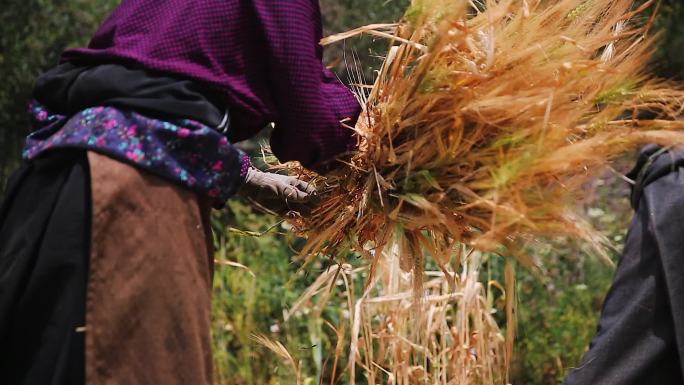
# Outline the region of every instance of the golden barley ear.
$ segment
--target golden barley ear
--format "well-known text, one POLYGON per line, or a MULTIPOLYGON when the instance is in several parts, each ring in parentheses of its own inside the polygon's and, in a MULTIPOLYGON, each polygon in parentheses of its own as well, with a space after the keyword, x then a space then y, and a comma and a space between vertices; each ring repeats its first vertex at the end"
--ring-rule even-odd
POLYGON ((261 334, 253 334, 250 338, 258 344, 265 347, 277 355, 286 362, 292 368, 295 373, 296 377, 296 384, 301 385, 301 372, 300 367, 298 363, 283 344, 278 341, 274 341, 265 336, 261 334))

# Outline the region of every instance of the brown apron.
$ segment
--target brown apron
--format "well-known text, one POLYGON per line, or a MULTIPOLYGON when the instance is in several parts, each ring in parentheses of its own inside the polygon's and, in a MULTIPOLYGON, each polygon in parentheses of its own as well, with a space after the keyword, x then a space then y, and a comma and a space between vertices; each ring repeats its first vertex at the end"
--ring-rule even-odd
POLYGON ((212 259, 210 230, 208 222, 209 207, 194 193, 110 158, 88 152, 92 185, 92 236, 90 268, 86 307, 86 385, 211 385, 212 366, 210 332, 212 259))

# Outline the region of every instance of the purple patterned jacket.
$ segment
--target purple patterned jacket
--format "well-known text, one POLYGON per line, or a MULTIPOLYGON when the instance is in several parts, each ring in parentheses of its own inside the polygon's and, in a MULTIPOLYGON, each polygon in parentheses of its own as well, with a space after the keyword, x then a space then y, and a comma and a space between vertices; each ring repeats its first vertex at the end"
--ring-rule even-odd
POLYGON ((251 137, 269 122, 276 123, 271 142, 274 153, 282 161, 297 160, 316 170, 325 161, 353 148, 355 144, 351 130, 339 123, 347 118, 347 125, 353 126, 360 112, 360 106, 353 94, 322 64, 322 48, 318 43, 322 35, 320 10, 318 0, 124 0, 97 32, 87 48, 69 50, 64 53, 63 60, 78 63, 121 63, 188 77, 220 91, 224 95, 233 119, 229 140, 233 142, 251 137))

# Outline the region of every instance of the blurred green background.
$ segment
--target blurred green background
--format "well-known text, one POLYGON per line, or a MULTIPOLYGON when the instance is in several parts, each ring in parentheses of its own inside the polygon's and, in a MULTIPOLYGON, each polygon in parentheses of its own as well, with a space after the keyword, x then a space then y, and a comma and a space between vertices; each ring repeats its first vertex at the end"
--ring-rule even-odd
MULTIPOLYGON (((333 298, 321 317, 313 317, 305 310, 285 324, 283 314, 327 265, 322 261, 301 272, 296 250, 301 242, 288 234, 276 218, 256 212, 243 202, 233 199, 226 209, 215 215, 213 223, 216 234, 218 264, 216 268, 213 329, 217 384, 294 384, 292 371, 276 357, 250 340, 251 333, 262 333, 285 344, 295 357, 300 360, 307 384, 330 383, 330 356, 335 349, 336 335, 323 321, 335 324, 346 316, 345 298, 333 298), (259 237, 240 235, 237 230, 268 233, 259 237), (234 261, 248 268, 236 267, 234 261)), ((568 369, 577 364, 595 330, 598 313, 612 276, 612 268, 583 253, 580 246, 565 242, 537 247, 536 253, 549 269, 547 277, 534 276, 525 271, 519 271, 519 333, 512 380, 513 384, 540 385, 560 384, 568 369)), ((0 16, 0 191, 9 172, 17 165, 22 142, 28 127, 25 108, 34 80, 41 72, 57 63, 60 52, 67 47, 84 45, 97 26, 118 1, 108 0, 4 0, 0 16)), ((623 240, 631 214, 627 199, 628 187, 612 173, 587 188, 587 215, 619 246, 623 240)), ((401 15, 409 0, 321 0, 326 35, 370 23, 396 21, 401 15)), ((665 2, 656 24, 662 36, 653 65, 660 75, 681 78, 684 62, 684 4, 665 2)), ((377 66, 386 43, 368 38, 355 38, 328 48, 326 60, 338 73, 341 79, 349 81, 348 67, 357 59, 367 80, 372 79, 372 68, 377 66)), ((622 173, 629 169, 631 160, 619 161, 617 167, 622 173)), ((498 264, 489 267, 497 274, 498 264)), ((338 383, 343 384, 346 378, 342 375, 338 383)))

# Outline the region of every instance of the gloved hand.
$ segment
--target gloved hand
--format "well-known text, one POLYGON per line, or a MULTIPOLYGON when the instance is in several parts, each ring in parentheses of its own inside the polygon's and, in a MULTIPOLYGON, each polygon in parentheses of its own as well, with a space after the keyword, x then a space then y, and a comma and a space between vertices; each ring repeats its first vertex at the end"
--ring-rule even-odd
POLYGON ((311 184, 290 176, 261 171, 253 167, 250 167, 245 178, 245 182, 240 191, 242 195, 256 202, 268 210, 281 214, 291 209, 302 210, 296 203, 302 203, 308 201, 310 197, 316 193, 316 189, 311 184))

